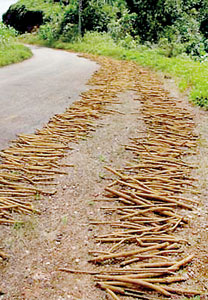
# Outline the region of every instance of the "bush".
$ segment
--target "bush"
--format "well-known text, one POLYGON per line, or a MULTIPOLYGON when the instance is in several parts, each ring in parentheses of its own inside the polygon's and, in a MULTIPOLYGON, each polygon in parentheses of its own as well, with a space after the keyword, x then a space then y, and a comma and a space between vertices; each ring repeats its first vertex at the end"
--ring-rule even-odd
POLYGON ((25 46, 16 44, 16 38, 17 34, 16 30, 8 26, 6 26, 2 23, 0 21, 0 66, 4 66, 13 63, 21 61, 32 56, 31 50, 26 47, 25 46))
POLYGON ((167 38, 161 38, 158 43, 159 51, 159 53, 166 56, 167 57, 175 57, 181 54, 185 51, 185 45, 183 44, 172 41, 173 42, 169 42, 167 38))
POLYGON ((64 28, 59 39, 64 42, 71 42, 75 41, 78 37, 79 33, 78 30, 78 26, 74 24, 68 23, 67 23, 64 28))
POLYGON ((109 23, 107 27, 110 34, 115 41, 122 40, 126 38, 128 36, 134 37, 136 34, 135 26, 136 22, 137 15, 135 13, 129 14, 129 11, 125 9, 124 11, 123 9, 122 15, 117 19, 112 19, 109 23))
POLYGON ((105 4, 102 3, 96 0, 90 0, 88 4, 84 10, 83 11, 82 17, 83 25, 83 32, 88 31, 96 31, 100 32, 104 31, 105 32, 107 31, 107 27, 109 22, 112 17, 112 6, 105 4))
POLYGON ((17 31, 13 28, 9 26, 4 25, 1 21, 0 23, 0 47, 2 48, 6 46, 10 46, 9 45, 17 35, 17 31))
POLYGON ((3 15, 3 22, 7 25, 9 25, 13 27, 18 31, 21 33, 27 32, 31 32, 35 26, 40 26, 43 22, 43 12, 38 10, 37 11, 33 11, 29 10, 23 5, 19 4, 15 6, 11 6, 7 12, 3 15))
POLYGON ((38 33, 39 37, 44 40, 47 41, 48 45, 52 45, 53 42, 58 39, 58 25, 53 23, 47 23, 39 27, 38 33))

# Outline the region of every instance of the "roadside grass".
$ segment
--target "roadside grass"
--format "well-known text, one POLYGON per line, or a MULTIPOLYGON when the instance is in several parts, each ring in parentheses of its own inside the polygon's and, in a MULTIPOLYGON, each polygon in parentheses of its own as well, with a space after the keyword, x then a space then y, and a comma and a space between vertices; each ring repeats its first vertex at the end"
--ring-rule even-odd
POLYGON ((4 66, 24 60, 32 56, 32 53, 30 49, 23 45, 18 44, 16 40, 16 34, 15 30, 4 25, 4 24, 0 22, 0 67, 4 66))
POLYGON ((109 35, 105 33, 89 32, 82 38, 78 38, 75 42, 69 43, 59 41, 55 41, 50 45, 45 41, 41 40, 37 35, 24 35, 25 42, 39 44, 56 48, 68 50, 72 50, 77 52, 90 53, 100 55, 109 56, 117 59, 134 61, 142 66, 149 67, 157 71, 161 71, 165 74, 174 78, 181 92, 186 92, 191 100, 196 104, 208 110, 208 61, 201 62, 197 61, 194 61, 186 55, 182 55, 170 58, 165 56, 162 49, 155 47, 156 48, 151 48, 141 45, 129 45, 128 42, 120 44, 115 43, 109 35))
POLYGON ((7 47, 0 47, 0 67, 8 65, 14 63, 20 62, 31 57, 32 55, 32 54, 31 50, 23 45, 17 44, 11 44, 7 47))

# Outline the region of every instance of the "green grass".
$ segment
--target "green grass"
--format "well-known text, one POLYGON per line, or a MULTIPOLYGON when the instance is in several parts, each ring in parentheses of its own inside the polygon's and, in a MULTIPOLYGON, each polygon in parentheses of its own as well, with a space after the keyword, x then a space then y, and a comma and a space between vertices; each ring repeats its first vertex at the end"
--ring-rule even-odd
POLYGON ((16 41, 16 33, 14 29, 7 27, 2 23, 0 23, 0 67, 10 64, 14 63, 19 62, 32 56, 32 53, 29 48, 28 48, 23 45, 18 44, 16 41))
MULTIPOLYGON (((57 41, 52 43, 50 46, 57 48, 79 52, 96 54, 113 57, 115 59, 132 60, 142 66, 149 67, 157 71, 161 71, 166 74, 174 78, 178 84, 179 88, 182 92, 187 92, 191 100, 198 105, 208 110, 208 61, 204 62, 197 62, 186 56, 181 56, 169 58, 163 55, 161 49, 157 48, 153 49, 141 45, 137 46, 133 49, 127 49, 128 45, 125 47, 115 43, 108 34, 89 33, 88 31, 82 39, 78 39, 76 42, 70 43, 65 43, 57 41)), ((27 35, 26 42, 37 43, 47 46, 47 41, 42 41, 36 36, 27 35)))
POLYGON ((12 44, 8 47, 4 47, 4 49, 3 50, 0 46, 0 67, 8 65, 14 63, 20 62, 32 56, 32 54, 29 48, 25 47, 24 45, 16 44, 12 44))

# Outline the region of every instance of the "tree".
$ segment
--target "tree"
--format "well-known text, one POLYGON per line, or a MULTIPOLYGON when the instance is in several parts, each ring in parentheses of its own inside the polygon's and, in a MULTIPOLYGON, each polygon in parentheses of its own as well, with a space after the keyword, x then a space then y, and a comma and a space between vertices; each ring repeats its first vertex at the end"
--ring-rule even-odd
POLYGON ((163 38, 165 32, 167 32, 167 27, 173 27, 181 34, 183 29, 180 25, 187 25, 187 31, 190 24, 192 23, 198 23, 198 27, 205 36, 208 35, 207 31, 208 25, 208 1, 206 0, 142 0, 126 0, 129 10, 137 14, 137 27, 138 33, 143 41, 149 40, 147 41, 157 42, 162 36, 163 38), (189 25, 187 22, 189 15, 191 17, 189 25))

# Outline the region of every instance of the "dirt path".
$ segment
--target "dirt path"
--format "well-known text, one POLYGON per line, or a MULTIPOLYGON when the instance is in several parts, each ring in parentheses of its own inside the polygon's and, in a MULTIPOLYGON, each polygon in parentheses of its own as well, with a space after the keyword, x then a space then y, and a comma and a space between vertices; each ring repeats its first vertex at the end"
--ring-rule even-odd
MULTIPOLYGON (((27 215, 23 218, 25 222, 24 226, 15 222, 14 228, 2 227, 1 234, 2 245, 10 256, 9 261, 2 264, 1 269, 1 287, 5 294, 1 299, 62 299, 81 300, 114 299, 103 291, 95 287, 93 277, 88 275, 64 273, 57 269, 66 268, 97 272, 101 269, 105 271, 115 266, 105 265, 101 267, 87 262, 93 255, 88 251, 108 251, 110 245, 101 245, 99 241, 95 243, 95 237, 104 234, 108 234, 111 230, 110 225, 96 226, 90 224, 94 219, 105 223, 118 218, 112 211, 120 204, 114 201, 98 201, 104 198, 103 193, 106 186, 112 183, 116 178, 104 169, 105 165, 111 166, 113 169, 122 170, 128 161, 136 163, 140 162, 131 151, 125 151, 125 145, 130 143, 132 137, 137 137, 139 130, 141 140, 145 139, 146 129, 144 114, 141 114, 143 95, 135 92, 135 84, 148 74, 131 63, 122 63, 111 60, 98 59, 103 67, 93 77, 90 83, 95 85, 90 91, 83 94, 83 102, 67 113, 81 115, 81 110, 75 113, 75 108, 81 105, 85 112, 86 121, 89 127, 85 127, 85 131, 89 133, 88 138, 85 132, 80 136, 80 132, 75 133, 69 145, 74 149, 68 151, 61 163, 63 166, 54 165, 60 170, 67 171, 69 175, 56 175, 57 194, 47 197, 34 193, 31 199, 36 208, 41 211, 41 215, 27 215), (103 207, 109 207, 107 216, 103 207), (75 165, 69 169, 63 165, 75 165), (90 107, 86 102, 90 101, 90 107)), ((193 171, 192 176, 198 177, 197 192, 202 192, 201 196, 188 194, 191 199, 199 199, 201 204, 192 211, 183 213, 192 219, 189 225, 177 231, 178 234, 187 239, 190 245, 184 245, 181 250, 185 251, 185 254, 193 252, 195 256, 192 264, 179 273, 187 276, 188 282, 172 285, 176 287, 202 290, 207 293, 207 220, 207 204, 204 200, 207 195, 207 134, 207 114, 188 106, 175 95, 175 100, 182 109, 186 106, 194 116, 197 127, 197 131, 201 134, 196 154, 187 158, 192 164, 196 162, 201 167, 193 171)), ((29 159, 23 164, 26 169, 31 165, 29 159)), ((66 118, 66 114, 57 116, 59 120, 66 118)), ((17 218, 17 215, 13 213, 8 219, 17 218)), ((53 121, 46 129, 52 130, 53 121)), ((59 126, 59 135, 64 128, 59 126)), ((153 294, 153 299, 158 299, 157 294, 153 294)), ((121 299, 135 299, 129 296, 121 299)), ((62 142, 67 138, 62 134, 62 142)), ((11 164, 7 157, 6 164, 11 164)), ((58 135, 57 129, 52 133, 58 135)), ((38 183, 38 189, 43 188, 38 183)), ((185 299, 182 295, 178 299, 185 299)), ((19 170, 16 175, 20 176, 19 170)), ((42 134, 46 136, 43 129, 42 134)), ((40 176, 43 181, 44 176, 40 176)), ((176 258, 180 258, 177 253, 176 258)))

